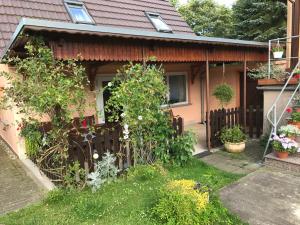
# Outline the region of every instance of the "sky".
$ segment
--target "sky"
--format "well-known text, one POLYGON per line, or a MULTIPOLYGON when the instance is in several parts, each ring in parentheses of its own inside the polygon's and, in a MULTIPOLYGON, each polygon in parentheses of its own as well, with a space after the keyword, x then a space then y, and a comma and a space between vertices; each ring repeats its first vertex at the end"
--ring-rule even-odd
MULTIPOLYGON (((226 6, 231 7, 233 3, 235 3, 236 0, 215 0, 217 3, 222 4, 226 6)), ((185 3, 189 0, 178 0, 182 3, 185 3)))

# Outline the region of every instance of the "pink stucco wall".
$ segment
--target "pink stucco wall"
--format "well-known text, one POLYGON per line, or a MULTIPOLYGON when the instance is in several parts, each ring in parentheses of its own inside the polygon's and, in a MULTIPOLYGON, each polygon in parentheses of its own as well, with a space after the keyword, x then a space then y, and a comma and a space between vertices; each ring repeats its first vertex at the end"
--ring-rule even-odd
MULTIPOLYGON (((17 127, 18 126, 17 122, 19 119, 18 117, 13 110, 1 110, 0 113, 0 121, 1 119, 0 128, 0 135, 14 151, 17 155, 22 156, 24 156, 24 152, 21 147, 23 142, 20 138, 18 134, 17 127)), ((0 77, 0 85, 1 91, 7 84, 6 80, 2 77, 0 77)), ((0 71, 10 72, 10 68, 6 65, 0 64, 0 71)), ((3 94, 2 90, 0 94, 3 94)))
MULTIPOLYGON (((178 64, 172 63, 168 63, 163 65, 163 67, 166 73, 183 72, 188 74, 189 87, 188 88, 189 103, 184 105, 172 107, 173 115, 179 115, 184 118, 184 121, 186 125, 192 124, 196 123, 201 122, 201 90, 200 79, 199 75, 195 77, 194 81, 192 81, 191 68, 191 64, 187 63, 182 63, 178 64)), ((232 86, 233 90, 234 88, 235 95, 233 99, 227 107, 229 108, 234 107, 240 107, 240 74, 243 70, 243 65, 226 65, 225 68, 225 73, 224 82, 232 86)), ((214 67, 210 69, 210 91, 211 103, 210 105, 211 109, 216 109, 220 107, 219 102, 212 95, 214 88, 219 84, 223 83, 222 67, 214 67)), ((107 64, 98 68, 97 72, 98 76, 103 76, 114 75, 118 69, 123 65, 119 63, 110 63, 112 64, 107 64)), ((205 105, 206 100, 205 95, 203 104, 205 105)), ((205 78, 204 80, 204 88, 205 86, 205 78)))
MULTIPOLYGON (((188 97, 189 101, 188 104, 172 107, 174 115, 179 115, 184 118, 185 125, 201 122, 201 104, 206 104, 201 102, 201 87, 199 75, 196 76, 192 82, 191 68, 191 64, 187 63, 178 64, 170 63, 168 64, 164 64, 163 67, 166 73, 182 72, 188 74, 188 97)), ((219 102, 211 95, 215 86, 224 82, 229 83, 233 88, 236 95, 228 107, 238 107, 240 104, 240 73, 242 70, 242 65, 230 66, 226 66, 226 74, 224 80, 222 78, 222 67, 212 68, 210 70, 210 88, 211 98, 210 105, 211 109, 219 108, 219 102)), ((24 144, 17 131, 17 121, 20 121, 20 116, 13 111, 0 111, 0 117, 3 122, 10 125, 6 130, 3 130, 3 124, 0 124, 0 134, 1 136, 19 156, 24 156, 25 151, 24 144)), ((96 115, 96 91, 91 91, 88 86, 86 89, 87 97, 87 102, 85 116, 96 115)), ((119 63, 111 63, 99 67, 97 71, 97 76, 111 76, 115 75, 117 70, 123 65, 119 63)), ((0 65, 0 71, 8 71, 9 69, 7 65, 0 65)), ((0 87, 4 87, 6 83, 4 79, 0 78, 0 87)), ((205 79, 204 82, 203 80, 205 88, 205 79)), ((46 121, 46 118, 42 119, 46 121)))

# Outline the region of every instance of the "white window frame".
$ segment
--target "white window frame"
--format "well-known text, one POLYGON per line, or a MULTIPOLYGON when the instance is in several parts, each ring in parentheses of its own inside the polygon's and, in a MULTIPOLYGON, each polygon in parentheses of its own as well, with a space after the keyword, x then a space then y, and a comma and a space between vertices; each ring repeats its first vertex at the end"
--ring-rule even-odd
POLYGON ((64 0, 64 4, 70 17, 74 23, 83 24, 95 24, 95 22, 91 15, 90 14, 85 6, 84 2, 76 0, 64 0), (74 7, 82 8, 83 10, 86 14, 89 17, 90 21, 82 21, 76 20, 72 14, 70 8, 68 8, 73 6, 74 7))
POLYGON ((170 76, 178 76, 183 75, 185 76, 186 86, 186 101, 177 103, 169 104, 167 105, 170 105, 172 107, 176 106, 180 106, 189 104, 189 77, 187 72, 169 72, 167 73, 166 74, 166 78, 168 90, 168 94, 167 99, 169 101, 170 92, 169 79, 170 76))
POLYGON ((154 27, 158 32, 171 33, 173 33, 173 31, 171 27, 166 23, 160 15, 159 13, 147 12, 145 12, 145 13, 147 17, 150 21, 154 27), (152 20, 152 17, 156 17, 164 23, 169 29, 165 30, 166 29, 159 29, 156 25, 152 20))
POLYGON ((97 112, 98 122, 100 124, 104 124, 105 122, 104 100, 103 96, 104 88, 102 83, 105 81, 112 81, 115 76, 114 74, 98 74, 96 75, 95 84, 95 88, 97 92, 96 99, 97 112))

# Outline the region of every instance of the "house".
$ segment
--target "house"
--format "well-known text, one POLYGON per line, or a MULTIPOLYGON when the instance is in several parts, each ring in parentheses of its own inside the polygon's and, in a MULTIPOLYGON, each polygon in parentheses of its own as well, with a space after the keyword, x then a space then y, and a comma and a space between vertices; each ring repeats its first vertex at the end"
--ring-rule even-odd
MULTIPOLYGON (((212 95, 213 90, 216 85, 226 82, 232 86, 235 92, 235 97, 228 107, 246 107, 246 91, 247 87, 246 68, 256 63, 267 60, 267 44, 258 42, 196 36, 191 29, 171 5, 168 0, 133 0, 127 1, 115 0, 111 1, 103 0, 54 0, 50 1, 38 0, 25 1, 20 0, 1 1, 0 28, 0 49, 2 57, 12 52, 21 53, 26 40, 21 34, 39 35, 44 37, 46 42, 53 51, 56 58, 62 60, 75 58, 79 55, 87 70, 87 74, 91 82, 91 86, 86 89, 90 102, 97 106, 98 111, 103 113, 98 114, 98 122, 103 124, 106 120, 104 110, 107 95, 103 95, 103 87, 116 75, 116 70, 129 61, 142 62, 153 56, 157 58, 157 63, 162 64, 165 71, 170 92, 169 99, 174 114, 183 117, 185 125, 198 124, 209 120, 206 116, 206 112, 219 108, 219 104, 212 95), (96 96, 94 90, 100 90, 100 94, 96 96)), ((2 111, 0 115, 2 123, 13 125, 4 130, 0 129, 0 135, 20 157, 24 157, 24 146, 18 135, 16 126, 13 122, 18 118, 14 111, 2 111)), ((93 109, 86 111, 86 116, 97 115, 97 111, 93 109)), ((10 65, 0 65, 1 70, 11 70, 10 65)), ((1 80, 1 86, 5 86, 5 81, 1 80)), ((208 135, 211 129, 207 127, 208 135)))

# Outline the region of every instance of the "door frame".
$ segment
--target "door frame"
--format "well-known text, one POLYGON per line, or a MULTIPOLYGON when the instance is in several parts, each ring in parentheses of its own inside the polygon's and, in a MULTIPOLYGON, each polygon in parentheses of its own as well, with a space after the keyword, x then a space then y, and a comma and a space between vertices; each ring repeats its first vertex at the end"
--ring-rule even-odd
POLYGON ((104 89, 103 84, 104 81, 112 81, 115 76, 114 74, 98 74, 96 75, 95 84, 95 88, 97 92, 96 95, 96 101, 97 113, 98 123, 100 124, 104 124, 105 122, 104 103, 103 93, 104 89))

